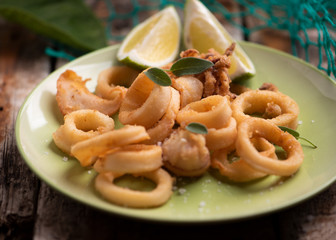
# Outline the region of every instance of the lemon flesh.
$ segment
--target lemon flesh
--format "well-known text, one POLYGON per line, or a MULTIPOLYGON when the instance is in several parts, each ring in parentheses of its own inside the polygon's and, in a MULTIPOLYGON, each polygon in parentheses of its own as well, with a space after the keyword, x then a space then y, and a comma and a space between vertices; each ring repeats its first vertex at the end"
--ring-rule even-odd
POLYGON ((161 67, 175 60, 179 52, 181 33, 181 25, 179 17, 174 7, 170 6, 162 10, 135 27, 126 37, 122 43, 117 54, 117 59, 126 64, 140 69, 144 69, 148 67, 161 67))
MULTIPOLYGON (((236 41, 233 38, 210 11, 198 0, 187 0, 185 7, 184 28, 183 40, 186 48, 193 48, 202 53, 206 53, 211 47, 220 53, 224 53, 231 43, 236 41)), ((234 80, 251 77, 251 76, 255 75, 255 68, 252 62, 242 48, 236 42, 236 47, 233 55, 231 58, 231 66, 229 69, 229 75, 233 81, 234 80)))

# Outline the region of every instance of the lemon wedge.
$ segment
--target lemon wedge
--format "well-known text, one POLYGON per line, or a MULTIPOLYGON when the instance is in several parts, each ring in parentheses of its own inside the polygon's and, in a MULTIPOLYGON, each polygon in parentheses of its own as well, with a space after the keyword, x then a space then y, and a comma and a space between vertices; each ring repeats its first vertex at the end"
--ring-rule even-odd
MULTIPOLYGON (((224 53, 227 47, 229 47, 232 42, 235 42, 234 38, 232 37, 205 5, 204 5, 198 0, 187 0, 184 11, 184 27, 183 40, 186 48, 193 48, 202 53, 206 53, 211 47, 220 53, 224 53)), ((229 70, 229 75, 233 81, 234 80, 251 77, 256 73, 254 65, 247 55, 238 43, 236 43, 236 47, 233 55, 231 59, 231 66, 229 70)))
POLYGON ((132 67, 134 67, 140 70, 150 67, 160 67, 175 60, 179 52, 181 35, 181 22, 176 10, 173 6, 169 6, 145 20, 145 21, 136 26, 126 37, 123 41, 117 53, 117 59, 121 62, 132 67))

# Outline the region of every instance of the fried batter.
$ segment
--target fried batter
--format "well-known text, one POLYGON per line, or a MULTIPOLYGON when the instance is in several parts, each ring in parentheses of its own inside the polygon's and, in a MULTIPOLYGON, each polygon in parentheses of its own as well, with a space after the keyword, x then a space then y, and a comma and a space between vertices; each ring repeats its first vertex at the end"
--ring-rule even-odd
POLYGON ((67 70, 61 74, 57 81, 57 90, 56 99, 60 110, 63 115, 65 115, 74 111, 82 109, 88 109, 97 110, 105 114, 110 116, 117 112, 123 99, 124 95, 123 90, 118 89, 117 88, 113 99, 105 99, 98 96, 90 92, 87 88, 85 84, 89 79, 84 80, 73 71, 71 70, 67 70))
POLYGON ((164 142, 162 146, 163 156, 163 162, 165 167, 175 174, 181 176, 200 176, 209 168, 210 164, 210 155, 209 151, 206 146, 205 136, 193 133, 183 129, 178 129, 170 135, 170 137, 164 142))
POLYGON ((207 53, 200 54, 197 50, 193 49, 189 49, 180 53, 181 58, 190 57, 195 57, 207 60, 212 62, 215 65, 200 74, 195 75, 195 77, 202 81, 204 86, 203 93, 203 97, 207 97, 213 95, 220 95, 224 96, 228 95, 232 99, 234 99, 236 95, 230 92, 230 86, 231 80, 228 74, 228 70, 231 64, 230 60, 230 56, 232 55, 235 48, 235 43, 233 43, 226 50, 224 54, 219 53, 213 49, 209 49, 207 53))
POLYGON ((260 86, 259 90, 267 90, 277 92, 278 90, 277 86, 273 85, 275 84, 269 83, 263 83, 261 87, 260 86))

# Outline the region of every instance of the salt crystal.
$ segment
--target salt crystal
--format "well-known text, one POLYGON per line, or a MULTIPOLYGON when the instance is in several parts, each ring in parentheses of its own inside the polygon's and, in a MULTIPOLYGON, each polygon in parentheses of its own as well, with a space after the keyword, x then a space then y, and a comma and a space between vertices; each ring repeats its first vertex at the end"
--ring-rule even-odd
POLYGON ((186 189, 182 188, 181 187, 178 191, 180 195, 183 195, 186 191, 186 189))
POLYGON ((67 162, 68 161, 68 157, 65 156, 62 158, 64 162, 67 162))
POLYGON ((199 207, 204 207, 206 205, 205 201, 201 201, 199 205, 199 207))

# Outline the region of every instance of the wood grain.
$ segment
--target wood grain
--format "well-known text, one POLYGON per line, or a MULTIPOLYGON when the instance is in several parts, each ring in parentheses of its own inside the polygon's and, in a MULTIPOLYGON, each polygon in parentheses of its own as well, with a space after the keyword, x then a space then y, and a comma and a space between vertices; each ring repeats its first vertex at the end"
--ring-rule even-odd
POLYGON ((0 238, 19 239, 28 238, 33 234, 32 230, 34 225, 37 195, 39 188, 39 181, 29 169, 20 156, 15 142, 14 127, 17 113, 25 98, 38 82, 42 80, 49 72, 49 67, 48 58, 44 55, 43 50, 44 42, 39 38, 18 26, 1 20, 0 25, 0 93, 1 91, 0 100, 0 147, 0 182, 0 238))

